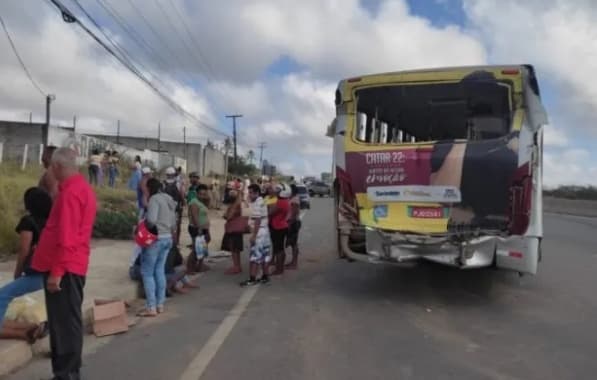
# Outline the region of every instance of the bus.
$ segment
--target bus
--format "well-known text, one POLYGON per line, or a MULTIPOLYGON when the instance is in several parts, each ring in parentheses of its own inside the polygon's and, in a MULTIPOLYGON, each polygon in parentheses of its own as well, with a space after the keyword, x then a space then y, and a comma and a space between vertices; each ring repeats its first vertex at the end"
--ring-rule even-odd
POLYGON ((464 269, 470 268, 495 267, 535 275, 540 260, 543 231, 542 206, 542 170, 543 128, 548 122, 534 69, 530 64, 429 69, 387 73, 354 77, 340 81, 335 94, 336 117, 328 127, 327 136, 333 138, 333 185, 336 238, 340 257, 371 263, 401 264, 421 260, 427 260, 464 269))

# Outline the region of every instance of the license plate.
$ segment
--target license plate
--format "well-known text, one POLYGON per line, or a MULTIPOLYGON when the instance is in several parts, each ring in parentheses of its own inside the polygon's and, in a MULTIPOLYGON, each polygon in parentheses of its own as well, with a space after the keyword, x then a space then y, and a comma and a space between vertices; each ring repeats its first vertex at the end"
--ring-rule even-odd
POLYGON ((441 207, 409 207, 409 216, 413 218, 430 219, 441 219, 445 218, 445 209, 441 207))

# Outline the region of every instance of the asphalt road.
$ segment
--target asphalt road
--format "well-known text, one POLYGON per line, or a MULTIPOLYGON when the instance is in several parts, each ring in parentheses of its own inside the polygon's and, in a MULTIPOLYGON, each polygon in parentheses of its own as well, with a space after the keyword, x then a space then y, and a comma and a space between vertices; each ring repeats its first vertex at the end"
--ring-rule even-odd
MULTIPOLYGON (((491 270, 461 271, 429 264, 407 269, 345 262, 335 259, 331 217, 332 201, 314 198, 311 211, 306 215, 301 237, 302 253, 300 271, 287 273, 270 285, 257 288, 254 294, 237 286, 242 277, 228 277, 221 273, 228 263, 222 262, 201 279, 202 289, 188 296, 175 297, 167 306, 169 311, 158 319, 143 321, 127 334, 105 340, 87 339, 84 373, 86 379, 200 379, 205 380, 328 379, 597 379, 597 260, 597 220, 549 215, 545 219, 544 257, 537 276, 520 277, 516 274, 491 270)), ((31 380, 49 372, 48 362, 39 360, 10 378, 31 380)))

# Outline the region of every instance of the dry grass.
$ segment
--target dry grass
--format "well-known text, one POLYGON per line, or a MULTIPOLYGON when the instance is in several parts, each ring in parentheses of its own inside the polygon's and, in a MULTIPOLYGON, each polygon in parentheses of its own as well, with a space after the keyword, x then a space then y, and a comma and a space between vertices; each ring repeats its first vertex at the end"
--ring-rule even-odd
MULTIPOLYGON (((31 166, 22 172, 19 165, 11 162, 2 162, 0 168, 0 258, 8 256, 17 251, 18 237, 15 232, 15 228, 19 220, 25 212, 23 201, 23 195, 27 188, 37 185, 43 171, 42 167, 31 166)), ((134 212, 136 197, 135 193, 125 188, 127 177, 123 177, 121 172, 120 187, 115 189, 107 188, 100 188, 96 189, 100 209, 126 213, 134 212)))
POLYGON ((37 185, 42 172, 42 168, 35 166, 31 166, 22 172, 18 164, 7 162, 3 162, 0 166, 0 210, 1 215, 0 220, 0 256, 16 252, 18 237, 15 232, 15 228, 20 218, 24 213, 23 194, 27 188, 37 185))

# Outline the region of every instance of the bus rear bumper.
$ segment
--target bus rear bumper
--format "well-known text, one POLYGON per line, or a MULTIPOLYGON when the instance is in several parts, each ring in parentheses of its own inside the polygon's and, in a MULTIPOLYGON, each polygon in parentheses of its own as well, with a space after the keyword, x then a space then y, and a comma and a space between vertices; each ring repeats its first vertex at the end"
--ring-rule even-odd
POLYGON ((340 246, 344 254, 351 259, 368 263, 383 264, 408 265, 421 260, 429 261, 463 269, 470 269, 494 266, 510 269, 509 261, 522 259, 525 251, 534 246, 537 238, 533 237, 517 236, 504 237, 500 236, 485 236, 473 238, 461 243, 455 243, 444 238, 436 238, 410 235, 406 236, 400 233, 388 233, 366 227, 365 231, 366 247, 365 252, 357 252, 352 249, 349 240, 350 232, 340 230, 340 246))

